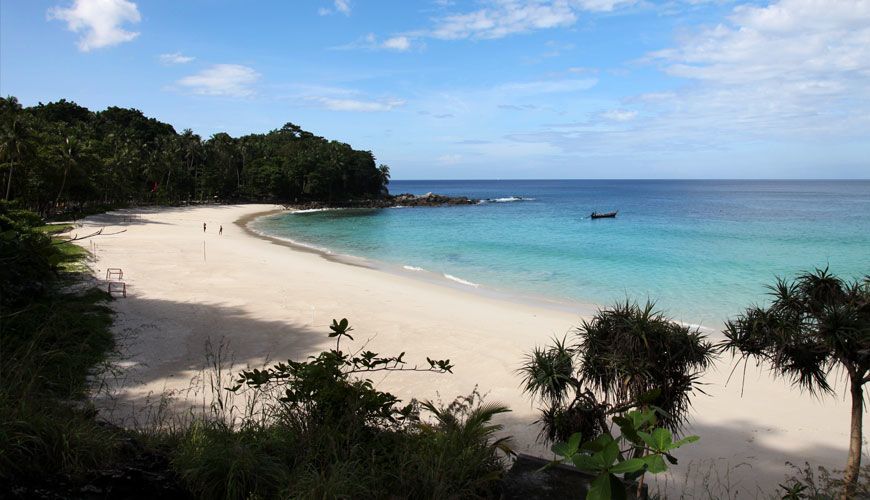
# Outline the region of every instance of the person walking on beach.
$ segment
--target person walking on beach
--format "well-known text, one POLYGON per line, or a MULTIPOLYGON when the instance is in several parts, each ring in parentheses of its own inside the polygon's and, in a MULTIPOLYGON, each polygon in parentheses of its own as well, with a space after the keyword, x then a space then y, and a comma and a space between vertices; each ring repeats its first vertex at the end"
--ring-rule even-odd
POLYGON ((205 234, 206 230, 206 224, 204 221, 203 226, 203 231, 205 234))
POLYGON ((219 228, 219 235, 222 235, 222 225, 220 225, 219 228))

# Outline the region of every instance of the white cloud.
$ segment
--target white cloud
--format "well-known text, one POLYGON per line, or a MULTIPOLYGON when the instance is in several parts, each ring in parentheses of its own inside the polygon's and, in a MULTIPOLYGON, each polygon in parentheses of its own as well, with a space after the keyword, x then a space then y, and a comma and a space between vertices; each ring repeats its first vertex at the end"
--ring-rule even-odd
POLYGON ((334 3, 336 10, 347 16, 349 16, 351 12, 350 2, 347 0, 335 0, 334 3))
POLYGON ((98 48, 106 47, 130 41, 136 38, 140 33, 125 30, 122 26, 126 23, 139 23, 141 17, 136 4, 127 0, 75 0, 72 6, 66 8, 60 7, 54 7, 48 10, 47 15, 49 20, 55 19, 65 21, 69 30, 82 35, 78 42, 79 49, 86 52, 98 48))
POLYGON ((501 38, 508 35, 540 29, 569 26, 575 23, 577 19, 575 12, 566 2, 536 2, 496 1, 491 3, 488 7, 467 13, 449 15, 437 21, 435 27, 430 31, 430 35, 435 38, 448 40, 469 38, 490 39, 501 38))
POLYGON ((461 162, 463 158, 461 154, 445 154, 438 157, 437 160, 440 163, 446 165, 455 165, 461 162))
POLYGON ((408 51, 411 47, 411 43, 408 37, 404 36, 397 36, 387 39, 380 45, 384 48, 398 51, 408 51))
POLYGON ((516 82, 499 85, 495 90, 502 93, 513 95, 527 95, 557 93, 569 93, 587 90, 593 87, 597 84, 597 79, 593 78, 579 79, 544 80, 524 82, 516 82))
POLYGON ((633 0, 578 0, 574 3, 580 8, 587 11, 600 12, 609 12, 621 7, 631 5, 637 3, 633 0))
POLYGON ((358 112, 381 112, 390 111, 405 105, 406 101, 392 96, 370 97, 355 89, 331 86, 304 84, 283 85, 288 92, 279 98, 300 106, 311 106, 318 107, 333 111, 358 112))
MULTIPOLYGON (((473 11, 451 13, 434 19, 434 25, 430 28, 411 31, 388 39, 380 45, 366 44, 359 41, 337 48, 380 48, 407 51, 421 38, 432 38, 444 40, 477 39, 497 39, 512 35, 546 29, 572 26, 578 19, 578 15, 583 12, 611 11, 617 8, 638 3, 640 0, 481 0, 483 7, 473 11)), ((561 51, 573 49, 574 44, 559 44, 548 42, 548 50, 542 57, 557 57, 561 51)), ((454 2, 445 1, 441 2, 435 1, 442 8, 453 6, 454 2)), ((329 9, 320 9, 321 16, 334 12, 329 9)))
POLYGON ((331 48, 334 50, 388 50, 400 52, 406 52, 414 48, 415 44, 409 36, 396 36, 380 41, 374 33, 370 33, 352 42, 331 48))
POLYGON ((254 93, 252 86, 260 78, 260 74, 250 67, 234 64, 216 64, 194 75, 185 77, 178 81, 179 85, 186 87, 196 94, 209 95, 220 95, 240 97, 249 96, 254 93))
POLYGON ((325 16, 330 15, 336 13, 340 13, 346 16, 350 16, 351 12, 351 8, 349 0, 334 0, 333 4, 333 8, 322 7, 318 9, 318 14, 321 16, 325 16))
POLYGON ((179 52, 171 53, 161 54, 159 57, 161 63, 169 65, 170 64, 185 64, 195 60, 195 57, 190 56, 186 56, 179 52))
POLYGON ((637 0, 487 0, 483 8, 470 12, 447 15, 437 20, 434 27, 425 34, 431 37, 448 40, 472 38, 477 39, 495 39, 510 35, 544 29, 572 26, 577 20, 579 11, 609 11, 622 6, 634 4, 637 0))
POLYGON ((509 136, 510 140, 551 145, 567 153, 610 154, 614 151, 631 151, 637 154, 665 154, 704 151, 714 154, 776 144, 790 148, 808 147, 827 148, 834 154, 839 147, 867 147, 867 134, 870 124, 870 0, 839 0, 833 3, 817 0, 778 0, 763 6, 745 5, 736 7, 722 23, 682 36, 672 47, 654 52, 648 58, 667 73, 683 80, 687 84, 673 89, 637 95, 623 100, 633 111, 618 108, 598 114, 597 119, 561 127, 549 126, 509 136))
POLYGON ((833 2, 814 0, 782 0, 763 7, 745 5, 735 8, 728 22, 688 37, 675 47, 655 52, 651 56, 654 61, 663 63, 666 73, 694 81, 696 85, 677 94, 670 104, 680 107, 681 114, 706 115, 722 123, 738 124, 743 129, 771 135, 785 133, 826 133, 870 121, 870 26, 870 0, 840 0, 833 2))
POLYGON ((312 99, 326 109, 334 111, 365 112, 377 112, 390 111, 405 104, 404 100, 397 99, 377 100, 366 100, 350 98, 317 97, 312 99))
POLYGON ((638 114, 637 111, 618 109, 611 109, 603 112, 599 114, 599 117, 605 120, 617 122, 625 122, 633 120, 637 117, 638 114))

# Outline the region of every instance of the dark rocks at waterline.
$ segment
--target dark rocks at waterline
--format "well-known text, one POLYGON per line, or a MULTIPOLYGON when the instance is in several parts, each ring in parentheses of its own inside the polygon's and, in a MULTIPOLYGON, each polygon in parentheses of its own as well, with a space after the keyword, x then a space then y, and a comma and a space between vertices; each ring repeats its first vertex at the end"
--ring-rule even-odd
POLYGON ((392 197, 396 206, 430 206, 453 205, 464 205, 477 204, 481 201, 463 196, 455 197, 436 194, 430 192, 420 196, 416 196, 412 194, 400 194, 392 197))
POLYGON ((322 201, 286 204, 285 209, 305 210, 331 208, 387 208, 401 206, 414 207, 427 206, 431 207, 449 205, 472 205, 480 203, 480 200, 461 196, 450 196, 428 193, 419 196, 407 193, 373 199, 364 199, 326 202, 322 201))

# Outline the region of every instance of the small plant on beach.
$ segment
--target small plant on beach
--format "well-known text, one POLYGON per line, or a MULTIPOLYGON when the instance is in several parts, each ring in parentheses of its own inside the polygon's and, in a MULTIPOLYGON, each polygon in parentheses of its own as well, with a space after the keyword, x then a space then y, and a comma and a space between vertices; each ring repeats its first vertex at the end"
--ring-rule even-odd
MULTIPOLYGON (((620 429, 620 435, 615 438, 610 433, 601 434, 593 440, 582 442, 582 434, 578 432, 571 435, 567 442, 561 441, 553 445, 552 450, 558 457, 552 464, 566 462, 571 463, 580 470, 595 475, 586 496, 586 500, 626 499, 627 490, 626 483, 643 477, 645 473, 657 474, 667 471, 667 461, 676 465, 677 459, 670 453, 675 449, 698 440, 698 436, 689 436, 675 442, 671 433, 668 429, 656 426, 656 410, 634 410, 613 419, 620 429), (630 452, 634 458, 626 458, 630 452)), ((642 487, 642 480, 637 483, 638 494, 642 487)))
POLYGON ((550 441, 566 440, 577 431, 591 439, 608 432, 608 418, 619 416, 636 407, 656 408, 659 413, 660 425, 673 431, 679 431, 686 418, 690 404, 690 395, 698 389, 698 380, 714 357, 713 347, 698 330, 670 320, 648 303, 642 307, 628 300, 610 308, 602 309, 589 321, 584 320, 576 331, 576 344, 570 344, 567 338, 556 339, 552 346, 535 348, 527 357, 522 369, 524 391, 543 403, 541 421, 543 425, 542 436, 550 441))
POLYGON ((396 424, 409 419, 417 419, 417 409, 413 403, 398 408, 399 399, 390 393, 377 391, 370 379, 354 378, 355 374, 383 371, 417 371, 439 373, 450 373, 453 367, 449 360, 434 360, 426 357, 428 366, 421 368, 417 366, 407 367, 403 352, 397 356, 383 357, 378 354, 367 350, 348 353, 341 350, 341 339, 353 340, 348 320, 333 320, 329 337, 337 339, 335 348, 311 357, 305 361, 288 360, 263 370, 257 369, 242 371, 235 386, 229 389, 234 392, 245 386, 260 390, 279 390, 278 400, 291 415, 302 415, 310 423, 336 422, 346 418, 360 418, 362 423, 374 425, 396 424))
MULTIPOLYGON (((645 471, 658 472, 662 470, 661 453, 652 453, 659 458, 646 458, 655 447, 643 440, 644 433, 656 437, 658 445, 672 443, 673 432, 679 432, 687 416, 691 394, 698 389, 698 380, 714 357, 713 346, 697 330, 668 319, 649 302, 642 306, 628 300, 610 308, 602 309, 589 321, 584 320, 576 331, 577 342, 571 345, 567 338, 554 340, 554 345, 536 349, 528 355, 522 369, 524 390, 543 404, 541 411, 542 437, 551 442, 580 443, 578 434, 592 443, 586 450, 601 453, 593 464, 584 454, 578 459, 586 470, 604 475, 629 472, 640 478, 638 489, 642 488, 642 476, 645 471), (622 432, 620 439, 628 448, 624 455, 611 431, 612 424, 619 426, 622 432), (656 461, 652 465, 642 460, 656 461), (630 461, 623 465, 623 457, 630 461)), ((557 454, 564 456, 565 444, 558 446, 557 454)), ((603 479, 599 479, 597 492, 604 487, 603 479)), ((568 446, 569 451, 578 447, 568 446)))
POLYGON ((380 498, 398 496, 405 498, 468 498, 491 496, 504 470, 503 455, 508 449, 506 439, 493 436, 502 429, 492 418, 509 410, 501 404, 484 404, 476 391, 447 405, 425 402, 402 406, 396 396, 376 390, 370 380, 356 378, 358 374, 393 370, 449 373, 452 367, 449 361, 428 359, 423 367, 405 367, 404 354, 387 358, 367 351, 344 353, 342 341, 353 340, 347 319, 332 322, 330 337, 336 338, 335 348, 301 362, 288 361, 263 370, 242 371, 231 391, 257 390, 269 418, 249 418, 235 426, 222 421, 198 421, 183 433, 173 454, 173 466, 191 492, 199 498, 380 498))
MULTIPOLYGON (((843 471, 832 471, 822 466, 814 467, 807 462, 801 467, 789 462, 785 463, 794 471, 784 483, 778 484, 783 500, 832 500, 838 496, 844 486, 843 471)), ((855 498, 870 498, 870 466, 864 465, 859 475, 859 480, 855 492, 855 498)))
POLYGON ((792 281, 780 279, 771 287, 773 302, 769 307, 751 307, 735 319, 727 322, 724 332, 726 339, 717 346, 722 351, 740 355, 745 362, 750 358, 767 363, 776 374, 790 380, 794 385, 815 395, 834 392, 829 379, 838 369, 847 378, 852 402, 850 447, 841 495, 842 499, 855 498, 861 464, 863 401, 865 384, 870 381, 870 276, 862 281, 846 282, 831 274, 827 269, 803 273, 792 281))

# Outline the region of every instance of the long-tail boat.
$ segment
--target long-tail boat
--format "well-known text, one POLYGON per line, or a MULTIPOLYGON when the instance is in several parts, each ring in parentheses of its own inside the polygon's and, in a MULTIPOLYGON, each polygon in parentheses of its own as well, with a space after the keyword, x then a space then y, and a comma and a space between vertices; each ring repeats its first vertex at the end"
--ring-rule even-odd
POLYGON ((615 218, 616 216, 618 211, 612 211, 614 212, 600 213, 596 212, 592 212, 590 216, 591 219, 608 218, 615 218))

